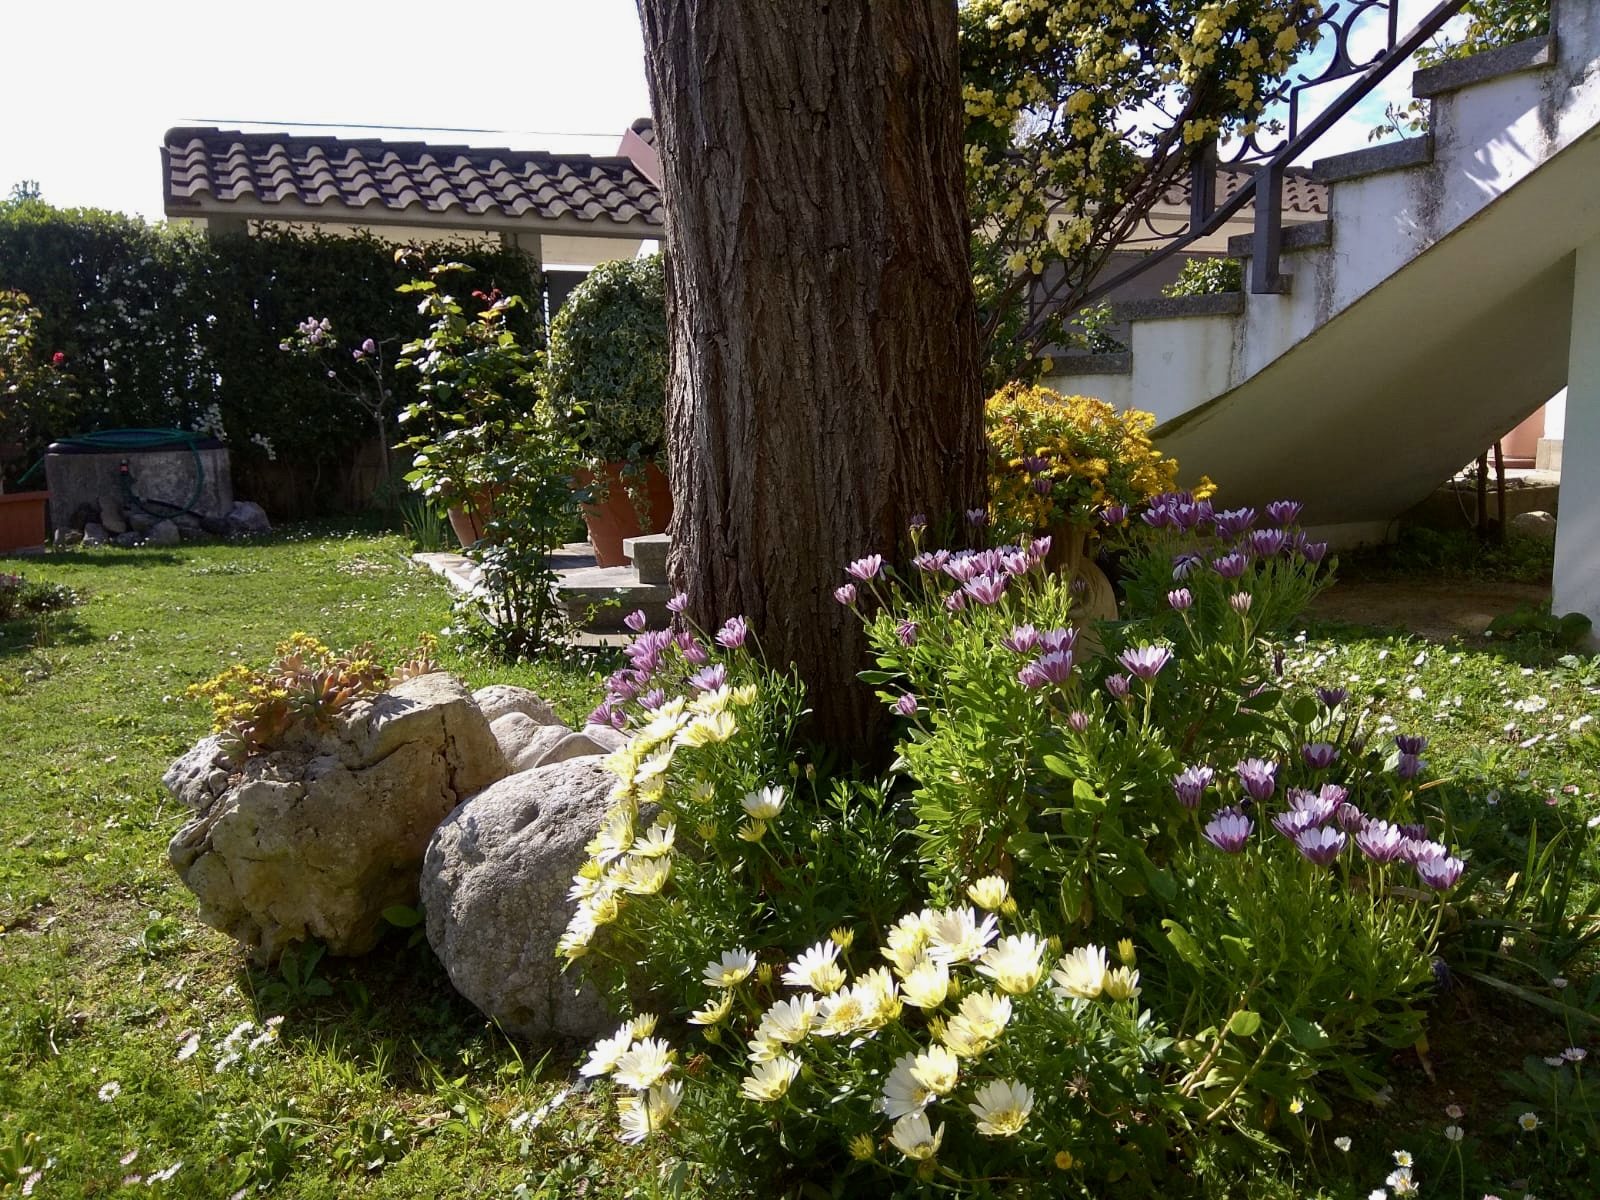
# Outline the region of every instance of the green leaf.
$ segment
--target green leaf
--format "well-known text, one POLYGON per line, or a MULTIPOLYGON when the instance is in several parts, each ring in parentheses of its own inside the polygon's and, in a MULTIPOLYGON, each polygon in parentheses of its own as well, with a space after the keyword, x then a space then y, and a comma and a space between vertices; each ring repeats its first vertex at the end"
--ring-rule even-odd
POLYGON ((1184 927, 1171 919, 1161 921, 1167 938, 1181 958, 1190 965, 1203 972, 1207 971, 1209 964, 1206 955, 1198 942, 1184 927))
POLYGON ((1105 798, 1099 795, 1091 784, 1081 778, 1073 780, 1073 799, 1083 807, 1091 809, 1097 809, 1105 807, 1105 798))
POLYGON ((381 914, 383 919, 390 924, 399 928, 410 928, 422 923, 423 915, 419 909, 404 905, 395 905, 384 909, 381 914))
POLYGON ((1291 1037, 1296 1044, 1308 1050, 1321 1050, 1332 1042, 1328 1035, 1317 1022, 1299 1017, 1290 1017, 1287 1021, 1291 1037))
POLYGON ((1260 1029, 1262 1022, 1260 1014, 1251 1010, 1240 1010, 1231 1017, 1228 1026, 1229 1032, 1240 1037, 1250 1037, 1255 1035, 1260 1029))
POLYGON ((1317 717, 1319 709, 1318 701, 1311 695, 1302 695, 1293 702, 1290 709, 1290 715, 1296 722, 1302 725, 1308 725, 1317 717))
POLYGON ((1042 760, 1045 768, 1055 775, 1065 778, 1072 778, 1075 773, 1072 767, 1057 755, 1045 755, 1042 760))
POLYGON ((858 672, 857 677, 864 683, 870 686, 881 686, 899 677, 899 673, 879 670, 865 670, 858 672))

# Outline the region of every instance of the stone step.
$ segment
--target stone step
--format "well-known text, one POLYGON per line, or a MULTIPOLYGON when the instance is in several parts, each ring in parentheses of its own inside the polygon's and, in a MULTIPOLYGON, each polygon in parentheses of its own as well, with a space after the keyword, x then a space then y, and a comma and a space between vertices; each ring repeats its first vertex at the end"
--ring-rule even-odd
POLYGON ((670 537, 662 532, 626 538, 622 541, 623 551, 628 557, 640 583, 665 585, 667 581, 667 557, 670 546, 670 537))
POLYGON ((612 632, 624 629, 623 620, 630 612, 642 609, 648 618, 648 628, 660 628, 668 624, 670 617, 666 605, 672 592, 666 583, 642 583, 631 566, 605 568, 593 566, 561 572, 555 585, 558 599, 576 623, 584 629, 596 632, 612 632))

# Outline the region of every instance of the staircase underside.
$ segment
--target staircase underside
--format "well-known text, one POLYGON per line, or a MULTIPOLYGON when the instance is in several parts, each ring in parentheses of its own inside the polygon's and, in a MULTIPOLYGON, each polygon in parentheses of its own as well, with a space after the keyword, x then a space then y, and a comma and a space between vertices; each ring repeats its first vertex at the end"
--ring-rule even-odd
MULTIPOLYGON (((1389 520, 1416 502, 1536 409, 1567 381, 1575 248, 1600 236, 1600 130, 1594 130, 1562 150, 1455 230, 1249 379, 1215 399, 1161 424, 1157 443, 1194 476, 1203 471, 1217 481, 1229 505, 1292 496, 1307 502, 1307 520, 1322 524, 1389 520)), ((1284 297, 1246 296, 1250 306, 1287 303, 1284 297)), ((1396 211, 1395 222, 1415 219, 1396 211)))

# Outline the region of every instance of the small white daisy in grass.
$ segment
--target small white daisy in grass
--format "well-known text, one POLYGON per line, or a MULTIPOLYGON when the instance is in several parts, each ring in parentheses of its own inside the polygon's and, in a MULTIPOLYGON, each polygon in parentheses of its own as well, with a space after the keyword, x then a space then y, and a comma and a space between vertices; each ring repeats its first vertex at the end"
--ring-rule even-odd
POLYGON ((899 1057, 885 1080, 884 1087, 878 1106, 890 1119, 898 1119, 908 1114, 922 1110, 937 1097, 935 1091, 919 1079, 915 1073, 917 1054, 907 1053, 899 1057))
POLYGON ((673 1068, 675 1053, 663 1039, 648 1038, 634 1044, 618 1059, 612 1074, 617 1082, 636 1091, 644 1091, 659 1083, 673 1068))
POLYGON ((1108 963, 1105 948, 1095 945, 1086 945, 1075 949, 1062 957, 1051 974, 1051 980, 1057 995, 1061 998, 1095 999, 1105 990, 1108 963))
POLYGON ((930 956, 950 963, 974 961, 982 955, 997 933, 995 917, 990 913, 980 921, 975 910, 969 907, 945 909, 936 916, 931 933, 929 951, 930 956))
POLYGON ((804 1039, 817 1017, 816 999, 808 993, 772 1005, 763 1016, 756 1032, 757 1040, 794 1044, 804 1039))
POLYGON ((710 1001, 703 1007, 692 1014, 688 1019, 690 1024, 712 1026, 720 1024, 730 1013, 733 1001, 733 991, 724 989, 717 1000, 710 1001))

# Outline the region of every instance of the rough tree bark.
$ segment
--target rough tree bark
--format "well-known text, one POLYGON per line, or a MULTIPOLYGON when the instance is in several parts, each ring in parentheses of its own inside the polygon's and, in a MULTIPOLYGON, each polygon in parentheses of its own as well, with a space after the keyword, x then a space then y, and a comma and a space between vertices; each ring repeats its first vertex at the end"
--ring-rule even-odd
POLYGON ((981 501, 984 482, 982 415, 966 214, 955 5, 950 0, 638 0, 662 166, 671 346, 667 433, 675 509, 669 570, 702 627, 740 612, 756 627, 769 662, 795 662, 808 686, 816 737, 852 752, 868 751, 882 721, 878 702, 853 677, 864 664, 857 621, 832 598, 850 558, 903 547, 909 517, 957 515, 981 501))

